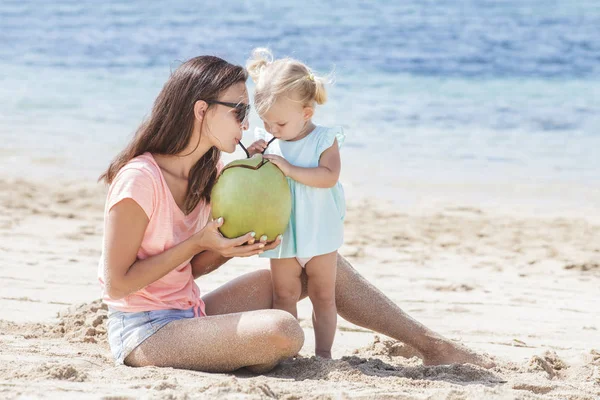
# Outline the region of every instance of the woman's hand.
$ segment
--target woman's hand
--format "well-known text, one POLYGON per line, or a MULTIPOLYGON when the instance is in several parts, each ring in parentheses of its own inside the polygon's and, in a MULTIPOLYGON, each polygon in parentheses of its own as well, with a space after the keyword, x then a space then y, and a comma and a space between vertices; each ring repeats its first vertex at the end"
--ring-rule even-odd
POLYGON ((262 253, 263 251, 270 250, 278 246, 281 241, 281 237, 270 243, 266 243, 266 237, 261 237, 258 243, 255 243, 255 233, 251 232, 235 239, 227 239, 220 233, 218 229, 224 222, 223 218, 219 218, 210 222, 199 232, 195 236, 200 251, 208 250, 217 253, 223 257, 229 258, 234 257, 250 257, 262 253))
POLYGON ((290 176, 293 166, 284 158, 280 156, 276 155, 264 155, 264 158, 268 160, 277 166, 283 173, 286 177, 290 176))
MULTIPOLYGON (((210 250, 206 250, 194 256, 191 262, 194 279, 207 274, 217 269, 227 262, 231 257, 222 257, 219 253, 210 250)), ((266 241, 266 237, 262 237, 260 242, 265 244, 263 251, 271 250, 277 247, 281 242, 281 234, 276 240, 268 243, 266 241)), ((255 239, 251 239, 248 244, 253 244, 255 239)))
POLYGON ((248 152, 251 158, 253 156, 256 154, 261 154, 265 151, 268 146, 268 143, 264 140, 261 139, 256 141, 250 145, 247 149, 248 152))

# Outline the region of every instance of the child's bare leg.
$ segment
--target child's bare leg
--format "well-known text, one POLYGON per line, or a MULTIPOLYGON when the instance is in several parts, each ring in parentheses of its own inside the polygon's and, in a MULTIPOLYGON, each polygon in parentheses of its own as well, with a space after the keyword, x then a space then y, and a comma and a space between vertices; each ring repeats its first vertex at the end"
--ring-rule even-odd
POLYGON ((313 305, 313 322, 315 334, 315 354, 320 357, 331 358, 331 350, 335 335, 337 320, 337 314, 335 298, 336 267, 337 259, 337 252, 327 254, 314 257, 306 264, 306 273, 308 277, 308 295, 313 305))
POLYGON ((297 302, 299 301, 302 289, 300 277, 302 273, 302 268, 295 258, 287 258, 285 259, 271 259, 271 266, 273 290, 273 308, 283 310, 288 312, 297 318, 297 302))

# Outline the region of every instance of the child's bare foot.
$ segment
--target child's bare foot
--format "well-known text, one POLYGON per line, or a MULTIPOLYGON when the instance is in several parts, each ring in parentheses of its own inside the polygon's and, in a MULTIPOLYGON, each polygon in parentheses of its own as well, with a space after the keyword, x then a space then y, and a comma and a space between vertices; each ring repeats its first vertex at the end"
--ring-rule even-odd
POLYGON ((319 357, 327 359, 332 359, 331 353, 330 349, 329 351, 321 350, 316 350, 315 353, 316 356, 319 357))
POLYGON ((426 354, 423 352, 423 361, 424 365, 441 365, 457 363, 462 364, 469 363, 489 369, 494 367, 495 363, 489 358, 483 355, 477 353, 460 344, 445 340, 441 340, 437 342, 436 347, 426 354))

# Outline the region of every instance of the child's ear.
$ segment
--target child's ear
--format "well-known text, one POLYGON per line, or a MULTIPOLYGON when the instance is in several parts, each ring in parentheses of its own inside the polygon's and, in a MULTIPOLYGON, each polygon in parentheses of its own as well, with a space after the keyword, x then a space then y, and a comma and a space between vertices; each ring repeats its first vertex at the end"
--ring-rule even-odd
POLYGON ((308 120, 312 118, 314 114, 314 110, 313 107, 312 107, 307 106, 303 108, 303 118, 306 120, 308 120))

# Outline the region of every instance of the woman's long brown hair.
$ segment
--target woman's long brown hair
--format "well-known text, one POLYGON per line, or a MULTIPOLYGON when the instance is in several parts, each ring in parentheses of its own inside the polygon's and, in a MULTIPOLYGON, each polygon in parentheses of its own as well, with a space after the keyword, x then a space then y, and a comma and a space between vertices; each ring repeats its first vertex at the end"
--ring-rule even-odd
MULTIPOLYGON (((150 117, 139 127, 133 139, 126 147, 111 163, 107 170, 98 179, 110 184, 122 167, 132 159, 146 152, 164 155, 173 155, 181 153, 188 145, 192 137, 194 121, 194 103, 199 100, 216 100, 221 93, 233 85, 247 80, 247 73, 243 67, 231 64, 222 59, 212 56, 199 56, 185 62, 174 71, 155 100, 150 117)), ((210 202, 210 193, 217 179, 217 164, 220 158, 220 151, 213 147, 192 167, 188 180, 188 187, 183 210, 188 215, 201 201, 210 202)))

